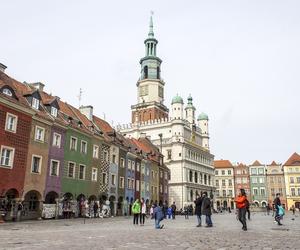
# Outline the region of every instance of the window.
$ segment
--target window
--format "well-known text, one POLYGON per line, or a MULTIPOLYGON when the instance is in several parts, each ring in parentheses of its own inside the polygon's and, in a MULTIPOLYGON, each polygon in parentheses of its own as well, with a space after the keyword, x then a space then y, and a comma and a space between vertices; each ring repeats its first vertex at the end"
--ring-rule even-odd
POLYGON ((0 165, 3 167, 12 168, 13 164, 14 154, 15 149, 13 148, 2 146, 1 147, 1 160, 0 165))
POLYGON ((198 183, 198 174, 199 173, 195 172, 194 177, 195 183, 198 183))
POLYGON ((261 196, 265 196, 265 188, 260 188, 260 192, 261 196))
POLYGON ((58 108, 52 107, 51 108, 51 115, 55 117, 57 117, 58 110, 56 109, 58 108))
POLYGON ((223 197, 226 197, 226 190, 222 190, 223 197))
POLYGON ((103 159, 104 161, 108 161, 108 153, 105 149, 103 152, 103 159))
POLYGON ((83 165, 79 165, 79 179, 84 180, 85 178, 85 171, 86 167, 83 165))
POLYGON ((32 100, 32 107, 35 109, 39 109, 39 105, 40 101, 37 99, 33 97, 32 100))
POLYGON ((140 164, 138 162, 136 165, 136 171, 139 172, 140 170, 140 164))
POLYGON ((146 168, 146 175, 149 176, 150 174, 150 172, 149 168, 146 168))
POLYGON ((119 183, 119 187, 122 188, 124 188, 124 177, 120 177, 119 183))
POLYGON ((191 170, 189 172, 189 182, 192 182, 193 180, 193 174, 191 170))
POLYGON ((159 189, 161 194, 162 192, 163 194, 163 186, 160 184, 159 189))
POLYGON ((70 149, 73 150, 77 150, 77 138, 75 137, 71 137, 70 142, 70 149))
POLYGON ((252 183, 257 183, 257 178, 255 177, 252 178, 252 183))
POLYGON ((58 176, 59 172, 59 161, 53 160, 51 160, 50 167, 50 176, 58 176))
POLYGON ((128 169, 131 169, 131 160, 128 160, 128 169))
POLYGON ((151 174, 152 179, 154 179, 154 171, 152 169, 151 174))
POLYGON ((294 177, 290 177, 290 183, 294 183, 294 177))
POLYGON ((105 184, 107 183, 107 177, 106 173, 102 173, 102 183, 105 184))
POLYGON ((225 180, 222 180, 222 187, 225 187, 226 185, 226 184, 225 180))
POLYGON ((60 148, 61 144, 61 135, 57 133, 54 133, 53 136, 53 141, 52 145, 56 147, 60 148))
POLYGON ((14 132, 15 134, 17 127, 17 118, 18 120, 17 116, 13 115, 14 114, 7 113, 6 118, 6 123, 5 130, 7 131, 14 132))
POLYGON ((127 188, 130 189, 131 189, 130 184, 131 186, 131 182, 129 178, 127 180, 127 188))
POLYGON ((231 170, 228 170, 228 175, 231 175, 231 170))
POLYGON ((219 180, 215 180, 215 184, 218 188, 219 184, 219 180))
POLYGON ((291 188, 291 192, 292 196, 293 196, 297 195, 295 193, 295 188, 291 188))
POLYGON ((298 188, 298 196, 300 196, 300 188, 298 188))
POLYGON ((299 183, 300 183, 300 177, 296 177, 296 182, 299 183))
POLYGON ((233 197, 233 191, 232 190, 228 190, 229 194, 228 192, 228 196, 233 197))
POLYGON ((93 158, 99 158, 99 147, 97 145, 93 145, 93 158))
POLYGON ((68 177, 71 178, 75 178, 75 163, 71 162, 69 162, 68 167, 68 177))
POLYGON ((158 192, 158 187, 156 186, 155 185, 154 190, 155 194, 159 193, 158 192))
POLYGON ((232 180, 230 178, 228 181, 228 186, 231 187, 232 185, 232 180))
POLYGON ((81 153, 86 154, 87 152, 87 142, 85 141, 81 141, 81 153))
POLYGON ((132 169, 134 172, 135 168, 135 163, 136 162, 132 161, 132 169))
POLYGON ((262 177, 259 178, 259 183, 264 183, 264 178, 262 177))
POLYGON ((264 169, 263 168, 259 168, 258 171, 259 174, 264 174, 264 169))
POLYGON ((273 188, 271 188, 271 195, 274 196, 275 194, 275 189, 273 188))
POLYGON ((278 177, 278 183, 281 183, 281 177, 278 177))
POLYGON ((237 170, 237 174, 240 175, 241 174, 241 170, 237 170))
POLYGON ((258 195, 258 189, 257 188, 253 188, 253 191, 254 195, 258 195))
POLYGON ((43 142, 44 140, 45 133, 45 129, 41 127, 37 126, 36 125, 35 136, 35 140, 43 142))
POLYGON ((114 187, 116 184, 116 175, 112 174, 111 177, 111 183, 114 187))
POLYGON ((168 180, 168 172, 165 172, 164 174, 165 180, 168 180))
POLYGON ((149 192, 150 188, 150 187, 149 183, 146 183, 146 191, 149 192))
POLYGON ((256 175, 257 173, 257 172, 256 168, 252 168, 251 171, 251 172, 252 175, 256 175))
POLYGON ((114 163, 115 165, 116 161, 116 155, 114 153, 112 156, 112 163, 114 163))
POLYGON ((131 179, 131 187, 133 190, 135 186, 134 183, 134 179, 131 179))
POLYGON ((33 155, 32 157, 31 172, 34 173, 40 173, 41 168, 42 158, 41 156, 33 155))
POLYGON ((96 168, 92 168, 92 181, 97 181, 97 175, 98 169, 96 168))
POLYGON ((221 171, 222 175, 225 175, 225 170, 223 170, 221 171))
POLYGON ((248 182, 247 177, 243 177, 242 179, 242 183, 245 184, 249 183, 248 182))
POLYGON ((163 171, 160 171, 160 178, 163 178, 163 171))
POLYGON ((272 177, 270 177, 270 183, 274 183, 274 178, 272 177))
POLYGON ((172 156, 172 150, 167 150, 167 159, 170 160, 172 156))
POLYGON ((139 180, 136 180, 136 190, 138 193, 140 189, 139 184, 139 180))
POLYGON ((237 184, 241 184, 241 178, 236 178, 236 182, 237 184))
POLYGON ((12 93, 9 89, 5 88, 3 90, 3 94, 10 96, 12 96, 12 93))
POLYGON ((120 166, 124 168, 125 166, 125 162, 124 158, 120 158, 120 166))
POLYGON ((218 170, 215 170, 215 175, 218 175, 218 170))

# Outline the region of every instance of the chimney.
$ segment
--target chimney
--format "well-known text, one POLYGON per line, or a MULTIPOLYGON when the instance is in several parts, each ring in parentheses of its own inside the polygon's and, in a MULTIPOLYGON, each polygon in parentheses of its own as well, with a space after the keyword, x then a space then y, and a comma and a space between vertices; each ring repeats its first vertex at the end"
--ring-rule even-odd
POLYGON ((89 105, 90 106, 82 106, 79 108, 80 112, 84 115, 91 121, 93 120, 93 106, 89 105))
POLYGON ((45 85, 43 83, 39 82, 34 82, 36 83, 29 83, 30 86, 34 87, 34 88, 39 90, 42 91, 44 90, 45 85))
POLYGON ((5 69, 8 67, 4 65, 5 64, 0 63, 0 70, 1 72, 5 72, 5 69))

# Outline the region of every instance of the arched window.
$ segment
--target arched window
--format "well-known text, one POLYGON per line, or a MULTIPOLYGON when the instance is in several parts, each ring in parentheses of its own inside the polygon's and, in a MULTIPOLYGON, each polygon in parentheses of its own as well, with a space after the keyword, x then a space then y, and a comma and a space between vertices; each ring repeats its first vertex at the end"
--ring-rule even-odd
POLYGON ((160 79, 160 67, 157 67, 157 79, 160 79))
POLYGON ((144 79, 147 79, 148 77, 148 66, 145 66, 144 69, 144 79))
POLYGON ((207 185, 207 177, 208 176, 204 175, 204 184, 207 185))
POLYGON ((193 201, 193 190, 190 190, 190 200, 193 201))
POLYGON ((195 183, 198 183, 198 175, 196 171, 195 174, 195 183))
POLYGON ((9 89, 5 88, 3 89, 3 93, 9 96, 12 96, 12 93, 9 89))
POLYGON ((192 182, 193 176, 193 174, 191 170, 189 172, 189 181, 192 182))

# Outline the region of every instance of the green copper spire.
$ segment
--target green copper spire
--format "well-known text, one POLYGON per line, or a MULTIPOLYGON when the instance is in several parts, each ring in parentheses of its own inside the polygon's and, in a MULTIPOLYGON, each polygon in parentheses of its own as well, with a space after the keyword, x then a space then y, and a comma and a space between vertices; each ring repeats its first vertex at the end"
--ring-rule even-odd
POLYGON ((148 36, 149 38, 153 38, 154 36, 153 27, 153 23, 152 12, 150 18, 149 31, 148 36))

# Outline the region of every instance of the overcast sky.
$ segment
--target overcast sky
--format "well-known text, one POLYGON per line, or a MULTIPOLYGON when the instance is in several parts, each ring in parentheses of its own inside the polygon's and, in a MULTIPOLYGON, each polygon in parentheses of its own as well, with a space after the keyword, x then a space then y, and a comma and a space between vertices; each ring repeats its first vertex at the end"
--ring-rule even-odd
POLYGON ((130 105, 136 103, 136 84, 140 70, 139 59, 144 56, 144 40, 147 36, 150 11, 154 11, 154 33, 159 42, 157 55, 163 60, 162 75, 165 81, 165 104, 169 107, 172 97, 179 93, 185 100, 190 92, 193 96, 197 114, 203 111, 209 115, 210 120, 211 152, 215 155, 215 159, 228 159, 234 162, 252 163, 256 159, 267 164, 274 160, 283 164, 294 151, 300 152, 300 61, 300 1, 265 1, 261 0, 243 1, 196 1, 163 1, 159 0, 143 1, 113 1, 70 1, 31 1, 0 0, 1 20, 0 47, 0 62, 8 66, 7 73, 18 80, 30 82, 41 81, 46 85, 46 90, 77 107, 79 90, 83 88, 82 105, 93 105, 95 113, 103 118, 104 112, 107 121, 121 124, 130 122, 130 105))

